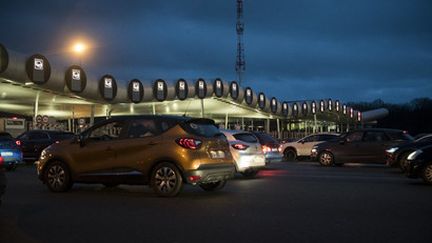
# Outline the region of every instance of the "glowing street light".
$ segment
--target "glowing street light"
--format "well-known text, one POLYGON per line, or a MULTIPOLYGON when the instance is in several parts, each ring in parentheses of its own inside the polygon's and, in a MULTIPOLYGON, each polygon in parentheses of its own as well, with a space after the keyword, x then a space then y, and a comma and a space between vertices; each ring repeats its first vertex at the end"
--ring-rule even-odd
POLYGON ((74 52, 78 54, 82 54, 86 49, 86 47, 83 43, 79 42, 75 44, 74 43, 73 50, 74 52))

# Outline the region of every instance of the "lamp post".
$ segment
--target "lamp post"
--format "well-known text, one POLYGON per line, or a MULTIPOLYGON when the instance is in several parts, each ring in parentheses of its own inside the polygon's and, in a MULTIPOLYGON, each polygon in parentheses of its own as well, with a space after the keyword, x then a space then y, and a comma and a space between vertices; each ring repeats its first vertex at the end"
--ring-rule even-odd
POLYGON ((86 51, 87 47, 84 43, 80 42, 78 42, 74 44, 72 48, 73 52, 76 53, 79 58, 79 63, 80 67, 82 65, 81 60, 81 58, 84 52, 86 51))

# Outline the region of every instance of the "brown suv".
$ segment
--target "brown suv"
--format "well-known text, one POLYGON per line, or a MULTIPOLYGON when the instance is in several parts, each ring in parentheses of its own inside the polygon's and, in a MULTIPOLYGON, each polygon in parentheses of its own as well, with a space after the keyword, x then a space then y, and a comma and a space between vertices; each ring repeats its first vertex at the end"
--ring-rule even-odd
POLYGON ((112 187, 121 184, 149 184, 159 196, 174 196, 179 193, 184 183, 198 185, 208 192, 223 188, 227 180, 233 176, 235 169, 226 138, 215 125, 214 121, 208 119, 171 116, 130 116, 128 117, 118 117, 106 120, 90 128, 72 140, 67 140, 54 144, 43 150, 40 159, 36 164, 39 177, 48 187, 52 192, 63 192, 69 190, 74 182, 83 183, 101 183, 108 187, 112 187))

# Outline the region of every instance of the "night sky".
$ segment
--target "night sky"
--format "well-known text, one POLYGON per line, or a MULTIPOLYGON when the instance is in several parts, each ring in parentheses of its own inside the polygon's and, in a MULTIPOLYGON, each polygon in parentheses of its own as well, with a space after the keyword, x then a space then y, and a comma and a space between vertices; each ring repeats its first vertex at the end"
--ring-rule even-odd
MULTIPOLYGON (((416 97, 432 97, 432 0, 295 0, 251 1, 245 0, 244 18, 245 22, 244 40, 245 44, 246 70, 244 86, 250 86, 256 91, 263 91, 268 95, 289 101, 303 99, 333 98, 345 101, 372 101, 379 98, 394 103, 406 102, 416 97)), ((235 80, 236 34, 236 0, 231 0, 111 1, 12 1, 1 0, 0 13, 0 42, 10 49, 28 55, 38 52, 45 54, 52 61, 66 65, 79 60, 68 48, 76 38, 91 43, 92 50, 80 59, 85 69, 97 76, 109 73, 120 79, 129 80, 137 77, 144 80, 185 78, 190 79, 219 77, 228 81, 235 80)))

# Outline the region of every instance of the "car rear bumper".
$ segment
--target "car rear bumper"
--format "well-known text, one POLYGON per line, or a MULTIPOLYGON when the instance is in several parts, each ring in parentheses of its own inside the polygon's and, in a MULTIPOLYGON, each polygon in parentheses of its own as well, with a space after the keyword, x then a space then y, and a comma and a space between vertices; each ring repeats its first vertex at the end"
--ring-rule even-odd
POLYGON ((199 166, 198 169, 186 172, 186 177, 187 183, 194 184, 208 183, 220 181, 229 179, 233 177, 235 172, 235 167, 233 163, 219 163, 217 164, 204 164, 199 166))
POLYGON ((265 155, 266 163, 275 162, 282 162, 283 160, 283 155, 281 153, 277 152, 273 152, 269 153, 265 153, 265 155))
POLYGON ((266 160, 263 154, 259 154, 261 155, 242 155, 237 158, 236 159, 236 168, 237 172, 243 172, 249 170, 258 170, 264 168, 266 164, 266 160))

